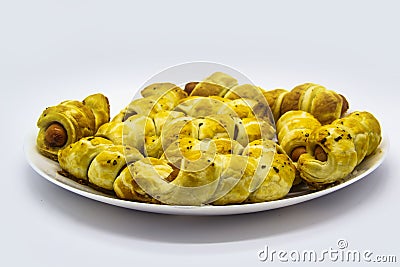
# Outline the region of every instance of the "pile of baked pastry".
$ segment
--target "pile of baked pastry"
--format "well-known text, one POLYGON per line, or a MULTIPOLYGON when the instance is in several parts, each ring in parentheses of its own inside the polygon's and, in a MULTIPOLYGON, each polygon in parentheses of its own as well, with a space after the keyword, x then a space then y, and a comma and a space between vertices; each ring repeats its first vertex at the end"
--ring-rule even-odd
POLYGON ((313 189, 320 189, 343 181, 365 158, 376 151, 381 141, 381 130, 378 120, 366 110, 347 113, 349 105, 345 97, 318 84, 308 83, 299 85, 290 91, 278 89, 268 91, 250 84, 239 84, 235 78, 225 73, 217 72, 199 82, 189 82, 183 88, 171 83, 154 83, 141 90, 142 97, 134 100, 110 120, 110 111, 108 98, 101 94, 90 95, 82 101, 69 100, 45 109, 38 120, 37 148, 44 156, 59 162, 62 174, 122 199, 150 203, 177 205, 222 205, 270 201, 285 197, 293 186, 302 182, 313 189))

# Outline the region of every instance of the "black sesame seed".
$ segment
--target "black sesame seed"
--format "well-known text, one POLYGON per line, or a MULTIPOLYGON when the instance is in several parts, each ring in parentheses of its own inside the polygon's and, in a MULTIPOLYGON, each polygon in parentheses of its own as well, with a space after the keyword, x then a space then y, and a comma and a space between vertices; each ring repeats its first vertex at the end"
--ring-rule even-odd
POLYGON ((111 163, 111 160, 107 160, 107 163, 111 163))
MULTIPOLYGON (((266 168, 266 165, 262 165, 261 168, 264 169, 266 168)), ((275 167, 274 166, 274 168, 275 168, 275 167)))
POLYGON ((327 140, 328 139, 324 138, 321 140, 321 144, 324 144, 327 140))
POLYGON ((278 168, 274 166, 273 168, 277 174, 278 172, 279 174, 279 169, 278 168))
POLYGON ((334 139, 336 142, 337 142, 342 139, 342 136, 339 136, 334 139))
POLYGON ((305 137, 309 137, 309 133, 307 133, 306 132, 305 137))
POLYGON ((117 161, 115 159, 113 162, 113 165, 116 165, 117 163, 117 161))

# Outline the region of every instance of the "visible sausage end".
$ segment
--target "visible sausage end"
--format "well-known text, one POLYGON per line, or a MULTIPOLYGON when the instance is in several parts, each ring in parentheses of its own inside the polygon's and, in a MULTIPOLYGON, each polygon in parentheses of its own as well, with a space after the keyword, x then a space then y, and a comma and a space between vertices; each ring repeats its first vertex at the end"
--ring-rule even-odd
POLYGON ((306 148, 303 146, 299 147, 297 147, 292 150, 291 155, 291 159, 295 162, 297 162, 299 158, 301 155, 306 153, 306 148))
POLYGON ((174 181, 177 177, 180 171, 181 170, 174 165, 175 164, 169 163, 168 164, 171 168, 172 166, 173 171, 169 174, 169 176, 164 179, 168 182, 170 182, 174 181))
POLYGON ((327 160, 327 154, 323 149, 321 146, 317 146, 314 151, 314 155, 316 159, 322 162, 328 161, 327 160))
POLYGON ((45 132, 45 140, 48 145, 52 147, 60 147, 64 146, 68 139, 66 130, 65 129, 61 124, 55 122, 48 127, 45 132))
POLYGON ((199 82, 190 82, 186 84, 184 90, 188 95, 190 95, 194 89, 195 87, 199 82))
POLYGON ((342 117, 349 108, 349 104, 347 100, 343 95, 339 94, 339 95, 342 99, 342 104, 341 115, 342 117))

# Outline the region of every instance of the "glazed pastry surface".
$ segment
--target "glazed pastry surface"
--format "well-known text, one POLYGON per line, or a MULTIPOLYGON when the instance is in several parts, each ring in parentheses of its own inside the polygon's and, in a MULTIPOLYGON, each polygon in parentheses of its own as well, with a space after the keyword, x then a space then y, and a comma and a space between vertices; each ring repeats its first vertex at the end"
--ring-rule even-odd
POLYGON ((381 140, 381 131, 379 123, 375 117, 370 112, 353 112, 348 116, 335 121, 331 124, 322 126, 317 128, 311 133, 307 143, 307 153, 300 156, 298 163, 298 167, 302 178, 312 185, 316 187, 340 181, 352 172, 357 165, 368 155, 376 150, 381 140), (321 153, 325 156, 320 157, 321 153))
POLYGON ((58 151, 77 141, 81 138, 94 135, 98 128, 103 124, 109 121, 110 117, 110 109, 108 100, 103 94, 94 94, 87 97, 82 101, 70 100, 64 101, 57 105, 46 108, 38 119, 37 124, 39 131, 36 142, 39 152, 50 159, 57 160, 58 151))

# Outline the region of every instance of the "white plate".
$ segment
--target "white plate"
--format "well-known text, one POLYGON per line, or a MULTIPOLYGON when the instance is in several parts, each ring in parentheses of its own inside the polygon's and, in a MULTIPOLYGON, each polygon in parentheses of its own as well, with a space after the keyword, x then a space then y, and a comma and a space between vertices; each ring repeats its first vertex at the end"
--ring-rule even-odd
POLYGON ((35 171, 51 182, 59 186, 75 193, 98 201, 125 208, 150 212, 168 214, 191 215, 223 215, 240 214, 256 212, 274 209, 292 205, 320 197, 345 187, 361 179, 376 169, 383 161, 388 148, 388 143, 387 138, 383 139, 381 144, 375 153, 364 160, 349 176, 345 182, 320 191, 310 191, 305 187, 299 187, 284 198, 280 200, 253 204, 246 204, 223 206, 173 206, 154 204, 150 204, 128 201, 115 198, 97 191, 89 187, 76 182, 59 174, 60 168, 57 163, 41 155, 36 148, 36 136, 37 132, 32 132, 27 137, 24 144, 24 149, 28 162, 35 171))

